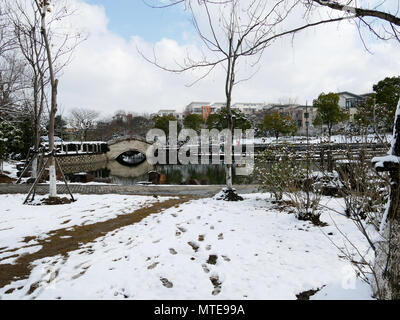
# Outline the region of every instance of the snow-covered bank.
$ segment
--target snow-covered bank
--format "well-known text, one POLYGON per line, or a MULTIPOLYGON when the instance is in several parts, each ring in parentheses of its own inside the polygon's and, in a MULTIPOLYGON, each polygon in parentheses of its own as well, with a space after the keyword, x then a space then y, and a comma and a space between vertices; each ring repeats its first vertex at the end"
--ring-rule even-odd
MULTIPOLYGON (((11 250, 25 246, 33 246, 26 248, 20 249, 18 254, 39 250, 41 246, 36 246, 38 239, 45 239, 50 231, 109 220, 116 217, 117 215, 128 214, 144 206, 150 205, 156 201, 162 201, 169 198, 163 197, 156 198, 149 196, 133 196, 115 195, 111 194, 107 195, 76 195, 77 201, 70 204, 59 206, 45 206, 23 205, 26 194, 19 194, 15 195, 0 195, 0 249, 0 264, 8 263, 12 263, 16 258, 7 259, 8 256, 14 256, 16 253, 11 250), (33 238, 26 243, 22 241, 28 237, 33 238)), ((35 202, 39 203, 40 195, 35 202)))
MULTIPOLYGON (((293 214, 282 212, 266 201, 268 195, 262 194, 244 195, 245 201, 230 203, 209 198, 191 201, 149 216, 139 223, 118 229, 85 245, 63 257, 48 257, 34 262, 35 267, 27 280, 16 281, 0 289, 0 297, 4 299, 233 299, 296 299, 296 294, 308 290, 324 287, 314 298, 368 299, 371 295, 368 286, 360 284, 350 263, 339 257, 341 253, 332 243, 344 248, 346 242, 331 221, 331 217, 343 233, 363 252, 367 251, 368 245, 353 223, 341 214, 324 212, 322 218, 330 226, 319 228, 296 219, 293 214), (28 293, 32 285, 38 289, 28 293)), ((118 200, 115 195, 108 199, 103 196, 80 196, 78 203, 86 203, 83 207, 71 205, 58 207, 59 213, 52 212, 46 207, 38 207, 36 212, 22 211, 19 205, 22 196, 0 196, 0 204, 9 211, 0 214, 0 242, 6 241, 11 246, 17 245, 22 236, 43 235, 45 231, 56 227, 65 227, 84 222, 89 214, 92 222, 108 218, 122 210, 133 210, 150 198, 147 197, 123 196, 118 200), (19 224, 36 220, 36 227, 19 224), (3 230, 12 227, 20 231, 3 230), (72 221, 61 225, 68 219, 72 221), (88 207, 94 212, 87 212, 88 207)), ((340 203, 334 203, 326 197, 325 204, 340 210, 340 203)))

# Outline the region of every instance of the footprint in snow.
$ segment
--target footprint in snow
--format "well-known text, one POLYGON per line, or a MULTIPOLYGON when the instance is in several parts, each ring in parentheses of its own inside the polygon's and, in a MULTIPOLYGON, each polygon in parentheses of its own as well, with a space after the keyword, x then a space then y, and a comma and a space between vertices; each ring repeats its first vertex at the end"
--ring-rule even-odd
POLYGON ((177 229, 184 233, 185 231, 186 233, 187 229, 183 227, 178 226, 177 229))
POLYGON ((173 283, 168 280, 169 279, 164 278, 160 278, 161 283, 162 281, 163 286, 167 288, 171 288, 173 287, 173 283))
POLYGON ((207 261, 208 264, 212 264, 215 265, 217 262, 218 256, 216 255, 209 255, 209 257, 207 261))
POLYGON ((154 269, 159 263, 160 262, 156 262, 151 265, 146 268, 149 270, 154 269))
POLYGON ((209 273, 210 271, 210 270, 207 266, 206 264, 202 264, 202 267, 205 273, 209 273))
POLYGON ((221 283, 218 276, 212 276, 211 278, 210 276, 210 281, 211 281, 214 287, 214 290, 212 291, 212 295, 218 295, 221 291, 222 287, 221 289, 222 281, 221 283))
POLYGON ((199 246, 196 242, 192 241, 188 242, 188 244, 192 247, 195 252, 197 252, 199 248, 199 246))

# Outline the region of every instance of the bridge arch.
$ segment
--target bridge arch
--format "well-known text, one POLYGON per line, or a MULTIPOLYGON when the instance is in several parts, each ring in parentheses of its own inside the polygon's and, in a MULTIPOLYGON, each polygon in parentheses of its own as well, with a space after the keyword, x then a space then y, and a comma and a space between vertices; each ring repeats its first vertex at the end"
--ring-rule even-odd
POLYGON ((139 152, 145 155, 147 151, 151 144, 147 142, 144 138, 133 136, 124 137, 114 140, 108 142, 109 151, 106 154, 108 160, 115 160, 121 155, 125 153, 134 151, 139 152))

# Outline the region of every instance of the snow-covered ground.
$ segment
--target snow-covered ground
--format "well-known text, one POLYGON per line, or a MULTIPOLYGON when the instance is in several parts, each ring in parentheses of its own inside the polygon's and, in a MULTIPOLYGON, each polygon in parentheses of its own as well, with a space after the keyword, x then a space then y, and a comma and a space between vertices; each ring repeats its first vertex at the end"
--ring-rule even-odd
MULTIPOLYGON (((0 251, 0 264, 13 263, 17 257, 7 258, 18 253, 19 255, 29 252, 34 252, 42 248, 37 244, 39 239, 45 239, 50 231, 64 228, 68 228, 79 225, 91 224, 112 219, 119 215, 128 214, 142 207, 160 200, 160 201, 168 199, 167 197, 160 197, 157 199, 151 196, 140 196, 106 195, 76 195, 77 201, 70 204, 59 206, 27 205, 23 205, 26 195, 19 195, 0 195, 0 248, 7 248, 0 251), (27 237, 33 237, 35 238, 26 243, 22 241, 27 237), (21 248, 16 252, 12 251, 17 248, 21 248)), ((39 203, 39 197, 37 196, 34 203, 39 203)))
MULTIPOLYGON (((34 261, 34 266, 28 279, 15 281, 0 289, 0 298, 5 299, 272 299, 296 299, 296 294, 312 289, 324 288, 311 298, 318 299, 371 299, 370 287, 357 279, 351 264, 340 257, 342 252, 332 244, 352 250, 334 224, 363 252, 367 252, 368 244, 351 221, 338 213, 325 211, 321 218, 330 225, 320 228, 296 219, 294 215, 279 210, 269 201, 267 194, 247 194, 243 202, 228 203, 210 198, 190 201, 148 216, 138 223, 117 229, 82 246, 63 257, 59 255, 34 261)), ((60 206, 22 206, 23 195, 0 195, 0 247, 16 248, 27 244, 20 241, 27 236, 38 236, 45 240, 49 231, 107 220, 119 214, 129 214, 141 206, 166 199, 141 196, 110 195, 106 196, 79 196, 77 203, 60 206)), ((324 198, 325 205, 343 211, 341 200, 324 198)), ((0 264, 13 263, 14 259, 1 260, 6 249, 0 249, 0 264)), ((28 250, 38 250, 34 246, 28 250)))

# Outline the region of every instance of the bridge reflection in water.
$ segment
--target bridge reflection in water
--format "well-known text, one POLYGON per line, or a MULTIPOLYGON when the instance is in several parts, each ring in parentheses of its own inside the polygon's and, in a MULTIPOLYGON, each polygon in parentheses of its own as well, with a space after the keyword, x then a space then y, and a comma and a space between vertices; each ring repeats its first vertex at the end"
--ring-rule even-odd
MULTIPOLYGON (((124 185, 131 185, 148 181, 148 172, 152 171, 156 171, 162 175, 161 184, 183 184, 198 185, 196 184, 208 185, 225 184, 225 167, 223 164, 219 165, 195 165, 191 164, 187 165, 151 165, 146 161, 134 166, 123 165, 118 161, 115 160, 82 165, 69 165, 64 168, 67 176, 72 176, 73 174, 85 172, 93 176, 95 181, 102 182, 107 182, 124 185)), ((235 184, 245 183, 249 181, 247 178, 234 175, 233 179, 235 184)))

